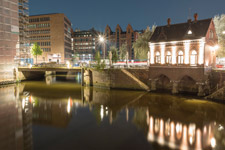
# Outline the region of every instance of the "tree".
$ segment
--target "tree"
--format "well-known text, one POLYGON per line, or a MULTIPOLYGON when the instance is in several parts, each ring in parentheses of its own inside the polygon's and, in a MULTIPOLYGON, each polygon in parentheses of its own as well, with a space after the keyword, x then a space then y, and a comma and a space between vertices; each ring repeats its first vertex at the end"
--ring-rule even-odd
POLYGON ((133 46, 135 54, 135 58, 138 59, 147 59, 147 54, 149 50, 149 46, 148 43, 156 27, 154 24, 151 29, 150 29, 149 25, 142 35, 139 36, 137 40, 133 43, 133 46))
POLYGON ((95 55, 95 61, 97 61, 97 65, 96 68, 99 69, 100 69, 101 65, 101 59, 100 52, 98 50, 95 55))
POLYGON ((42 55, 43 52, 39 45, 35 42, 32 47, 31 52, 32 55, 36 57, 36 65, 37 63, 37 57, 38 55, 42 55))
POLYGON ((217 50, 217 55, 220 57, 224 57, 225 55, 225 14, 223 14, 220 16, 218 15, 214 17, 213 21, 214 21, 216 32, 218 37, 219 47, 218 52, 217 50))
POLYGON ((119 58, 118 55, 118 50, 115 46, 111 46, 110 49, 110 50, 112 53, 112 62, 115 63, 117 62, 119 58))
POLYGON ((121 60, 124 60, 126 56, 127 48, 127 43, 123 44, 122 45, 120 48, 119 52, 120 52, 119 56, 121 60))

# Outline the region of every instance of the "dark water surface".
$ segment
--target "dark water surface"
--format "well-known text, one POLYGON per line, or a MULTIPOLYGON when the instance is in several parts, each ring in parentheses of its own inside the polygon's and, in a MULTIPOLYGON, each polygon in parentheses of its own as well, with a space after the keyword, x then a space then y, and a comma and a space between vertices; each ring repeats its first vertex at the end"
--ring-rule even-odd
POLYGON ((224 129, 225 121, 225 105, 201 100, 187 98, 165 94, 147 93, 142 91, 108 90, 96 88, 82 87, 77 83, 73 82, 66 82, 59 77, 49 77, 44 81, 38 81, 26 82, 16 85, 2 86, 0 89, 0 150, 28 149, 41 150, 66 150, 70 149, 83 150, 88 149, 95 150, 116 150, 120 149, 125 150, 129 149, 150 150, 185 149, 183 150, 195 149, 199 150, 203 149, 208 150, 212 149, 225 150, 225 133, 224 129))

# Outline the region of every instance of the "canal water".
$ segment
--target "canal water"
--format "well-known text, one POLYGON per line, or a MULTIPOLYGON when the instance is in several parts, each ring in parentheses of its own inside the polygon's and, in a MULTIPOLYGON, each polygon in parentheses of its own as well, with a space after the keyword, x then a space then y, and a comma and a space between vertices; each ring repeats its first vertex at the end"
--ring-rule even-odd
POLYGON ((23 82, 17 85, 1 86, 0 91, 0 150, 28 149, 39 150, 68 150, 72 149, 81 150, 90 149, 95 150, 135 150, 164 150, 177 149, 190 150, 188 149, 205 150, 216 149, 221 150, 225 150, 225 133, 224 129, 225 123, 225 105, 221 104, 197 99, 174 96, 168 94, 150 93, 142 91, 116 90, 109 90, 97 88, 81 87, 78 80, 70 80, 76 77, 52 76, 48 76, 44 81, 35 81, 23 82))

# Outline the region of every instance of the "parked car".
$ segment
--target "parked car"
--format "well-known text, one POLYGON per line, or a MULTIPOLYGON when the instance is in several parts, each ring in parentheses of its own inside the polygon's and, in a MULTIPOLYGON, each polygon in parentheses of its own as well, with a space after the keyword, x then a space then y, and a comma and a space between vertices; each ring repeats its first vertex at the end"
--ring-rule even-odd
POLYGON ((223 68, 225 66, 222 64, 218 64, 217 63, 216 68, 223 68))

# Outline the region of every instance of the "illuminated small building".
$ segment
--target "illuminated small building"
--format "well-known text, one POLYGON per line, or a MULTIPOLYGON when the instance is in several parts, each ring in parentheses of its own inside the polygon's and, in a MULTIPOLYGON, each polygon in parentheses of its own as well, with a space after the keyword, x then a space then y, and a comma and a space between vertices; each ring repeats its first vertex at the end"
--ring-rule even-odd
POLYGON ((210 69, 215 66, 215 50, 217 49, 217 45, 218 41, 213 21, 212 19, 198 20, 198 15, 195 13, 193 22, 190 18, 186 23, 171 24, 171 18, 168 19, 168 24, 164 26, 160 26, 156 28, 150 40, 149 44, 150 50, 149 54, 151 87, 153 91, 158 88, 169 89, 171 88, 173 93, 177 93, 180 91, 186 91, 187 88, 191 92, 196 92, 198 89, 198 95, 203 95, 205 89, 207 84, 208 72, 210 72, 210 69), (196 83, 199 85, 201 86, 197 86, 196 83))

